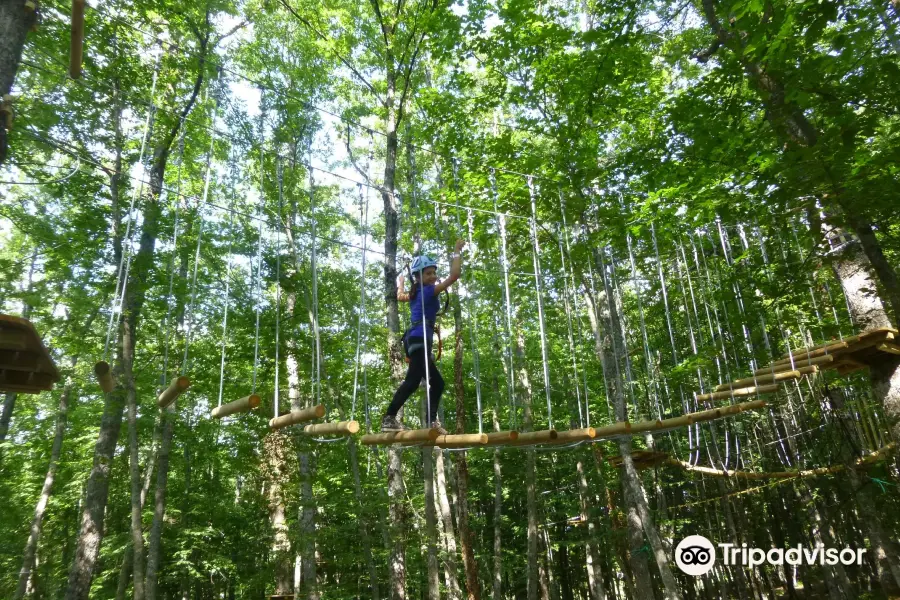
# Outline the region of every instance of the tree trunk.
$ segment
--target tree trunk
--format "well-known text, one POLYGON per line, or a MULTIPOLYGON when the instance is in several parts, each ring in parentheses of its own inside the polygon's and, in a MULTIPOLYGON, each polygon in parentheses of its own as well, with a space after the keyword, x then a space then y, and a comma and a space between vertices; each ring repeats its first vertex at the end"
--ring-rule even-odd
POLYGON ((286 518, 282 482, 288 478, 288 455, 290 448, 290 439, 284 432, 275 431, 268 434, 264 441, 265 461, 263 465, 263 471, 268 488, 268 504, 270 525, 273 532, 272 561, 275 565, 275 595, 285 595, 292 593, 292 583, 290 541, 286 518))
POLYGON ((445 581, 449 600, 461 600, 462 594, 459 584, 457 566, 457 549, 451 509, 447 491, 444 455, 441 449, 436 448, 434 452, 436 464, 436 480, 438 501, 437 505, 442 523, 442 536, 444 552, 444 563, 445 581))
POLYGON ((65 600, 87 600, 94 567, 98 557, 103 535, 103 521, 108 495, 110 469, 121 426, 125 403, 124 390, 118 386, 115 390, 105 395, 105 404, 91 471, 87 483, 74 559, 70 568, 65 596, 65 600))
POLYGON ((440 590, 439 567, 437 552, 437 529, 434 484, 434 453, 432 447, 426 446, 422 450, 423 469, 425 492, 425 515, 427 556, 426 560, 427 572, 427 600, 440 600, 440 590))
MULTIPOLYGON (((469 477, 466 451, 457 453, 456 462, 457 504, 457 519, 464 569, 466 578, 467 600, 480 600, 481 592, 478 577, 478 568, 474 555, 472 533, 469 526, 468 491, 469 477)), ((463 366, 464 346, 462 332, 463 328, 461 302, 460 294, 456 294, 453 310, 455 325, 454 384, 456 404, 456 434, 464 434, 466 430, 465 393, 463 366)))
POLYGON ((31 575, 31 571, 34 565, 36 553, 41 534, 44 515, 49 501, 59 461, 66 428, 69 403, 72 387, 71 380, 65 386, 60 397, 58 408, 54 439, 52 447, 50 461, 38 502, 36 506, 28 538, 23 555, 23 561, 18 583, 14 598, 18 600, 24 598, 31 575))
MULTIPOLYGON (((377 570, 372 551, 372 544, 369 535, 369 520, 365 512, 359 467, 358 448, 355 437, 351 437, 349 441, 349 451, 351 468, 354 484, 354 490, 359 516, 359 523, 360 535, 369 575, 369 589, 372 600, 380 600, 380 595, 377 570)), ((426 500, 426 516, 428 506, 426 500)), ((432 517, 434 508, 432 503, 432 517)))
MULTIPOLYGON (((492 600, 503 600, 502 588, 502 510, 503 492, 501 472, 500 449, 495 447, 493 454, 494 484, 494 507, 493 518, 494 522, 493 543, 492 600)), ((498 412, 499 400, 493 412, 493 425, 495 433, 501 431, 498 412)), ((495 398, 500 398, 496 377, 492 377, 492 384, 495 398)))
POLYGON ((161 539, 165 513, 165 504, 167 489, 170 452, 174 435, 175 417, 175 408, 174 404, 166 408, 161 417, 163 421, 161 441, 158 456, 158 465, 154 501, 154 511, 149 540, 146 574, 145 600, 155 600, 156 596, 161 552, 161 539))
MULTIPOLYGON (((0 0, 0 98, 10 93, 20 62, 27 34, 37 21, 37 10, 27 10, 23 0, 0 0)), ((8 145, 6 128, 0 125, 0 167, 6 162, 8 145)))
MULTIPOLYGON (((526 449, 526 461, 525 482, 526 490, 527 534, 527 600, 537 600, 540 586, 538 561, 539 541, 535 472, 535 454, 533 446, 526 449)), ((517 363, 520 367, 516 375, 518 382, 516 389, 520 396, 520 402, 523 407, 523 420, 522 425, 525 432, 533 431, 533 415, 532 410, 533 392, 526 364, 524 342, 521 332, 517 332, 515 344, 515 354, 517 363)))
POLYGON ((598 533, 596 523, 590 515, 590 503, 588 486, 584 470, 583 461, 579 459, 576 466, 581 514, 581 521, 587 523, 588 536, 585 544, 586 566, 588 581, 588 586, 591 600, 606 600, 606 594, 600 562, 600 555, 597 546, 598 533))
POLYGON ((17 394, 13 392, 6 392, 2 408, 2 412, 0 412, 0 457, 2 457, 2 445, 8 433, 9 426, 17 397, 17 394))
POLYGON ((314 463, 315 457, 313 453, 308 451, 304 451, 299 454, 300 470, 300 492, 301 498, 300 523, 302 570, 302 588, 297 592, 304 594, 310 600, 318 600, 319 596, 317 581, 315 528, 316 504, 313 492, 313 483, 315 467, 314 463))

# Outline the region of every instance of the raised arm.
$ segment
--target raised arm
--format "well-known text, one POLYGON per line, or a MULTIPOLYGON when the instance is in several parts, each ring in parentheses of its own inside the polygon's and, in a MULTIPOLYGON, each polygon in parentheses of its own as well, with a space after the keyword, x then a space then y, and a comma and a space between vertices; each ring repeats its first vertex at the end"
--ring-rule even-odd
POLYGON ((397 300, 401 302, 409 302, 410 298, 409 294, 405 289, 405 275, 399 275, 397 282, 398 287, 397 296, 397 300))
POLYGON ((458 280, 461 274, 461 251, 465 245, 465 241, 459 238, 456 243, 454 254, 451 254, 451 266, 449 276, 436 285, 434 292, 436 296, 447 289, 458 280))

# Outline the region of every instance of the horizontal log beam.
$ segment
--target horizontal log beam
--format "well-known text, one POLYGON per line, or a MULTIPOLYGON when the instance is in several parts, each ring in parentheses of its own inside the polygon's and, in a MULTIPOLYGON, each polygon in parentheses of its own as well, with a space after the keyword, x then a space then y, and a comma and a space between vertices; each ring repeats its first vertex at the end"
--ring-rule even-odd
POLYGON ((275 430, 323 417, 325 414, 325 409, 324 405, 321 404, 284 414, 269 420, 269 426, 271 430, 275 430))
POLYGON ((303 433, 310 435, 344 435, 346 436, 353 435, 359 432, 360 428, 359 422, 354 419, 349 421, 343 421, 328 423, 312 424, 306 425, 303 429, 303 433))
POLYGON ((211 411, 211 416, 217 419, 238 413, 247 412, 259 406, 261 402, 261 397, 255 394, 250 395, 217 407, 211 411))
POLYGON ((809 359, 799 359, 794 362, 793 366, 789 363, 781 365, 781 367, 770 365, 754 371, 754 375, 761 375, 776 372, 799 370, 799 368, 813 366, 826 367, 835 361, 835 355, 825 355, 809 359))
POLYGON ((799 370, 793 370, 771 374, 773 373, 737 380, 729 383, 717 385, 713 392, 718 392, 731 389, 738 389, 788 380, 799 379, 802 375, 799 370))
POLYGON ((110 365, 104 361, 99 361, 94 366, 94 373, 99 385, 99 386, 104 393, 110 393, 116 388, 117 383, 114 377, 113 377, 110 365))
POLYGON ((184 376, 176 376, 171 382, 169 386, 158 396, 157 403, 159 408, 165 408, 174 402, 183 392, 187 390, 191 383, 190 379, 184 376))
MULTIPOLYGON (((774 393, 779 390, 779 384, 775 384, 745 387, 743 388, 711 393, 698 395, 695 397, 699 401, 712 401, 737 397, 743 397, 757 395, 774 393)), ((799 378, 799 373, 795 371, 789 372, 796 375, 793 378, 799 378)))
POLYGON ((434 442, 440 435, 439 431, 434 428, 429 429, 408 430, 393 432, 389 432, 374 434, 369 434, 362 436, 361 441, 363 445, 390 445, 395 443, 410 442, 420 442, 427 443, 434 442))

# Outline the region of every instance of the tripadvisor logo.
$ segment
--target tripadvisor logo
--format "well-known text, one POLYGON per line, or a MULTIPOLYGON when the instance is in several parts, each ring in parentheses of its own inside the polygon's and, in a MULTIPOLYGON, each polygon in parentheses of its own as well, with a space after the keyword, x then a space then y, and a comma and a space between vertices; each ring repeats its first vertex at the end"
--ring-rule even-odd
POLYGON ((677 546, 675 552, 675 560, 678 567, 685 573, 689 575, 700 576, 706 574, 713 568, 716 558, 715 548, 710 540, 703 536, 697 535, 692 535, 683 539, 677 546))
MULTIPOLYGON (((846 565, 861 565, 866 549, 842 548, 826 548, 820 543, 813 548, 806 548, 800 545, 790 548, 772 548, 768 550, 750 547, 745 544, 719 543, 718 546, 723 564, 754 568, 765 563, 772 565, 835 565, 839 563, 846 565)), ((698 576, 708 573, 713 567, 716 561, 716 550, 712 542, 703 536, 691 535, 682 540, 675 549, 675 560, 678 567, 686 574, 698 576)))

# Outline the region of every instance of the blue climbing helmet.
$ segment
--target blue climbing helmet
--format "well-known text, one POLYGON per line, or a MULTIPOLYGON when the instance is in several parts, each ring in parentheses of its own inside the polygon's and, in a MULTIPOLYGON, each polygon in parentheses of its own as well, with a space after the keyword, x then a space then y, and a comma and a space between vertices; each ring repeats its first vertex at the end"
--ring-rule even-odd
POLYGON ((426 255, 416 256, 412 263, 410 269, 412 274, 421 273, 425 269, 431 267, 436 267, 437 265, 436 261, 430 257, 426 255))

